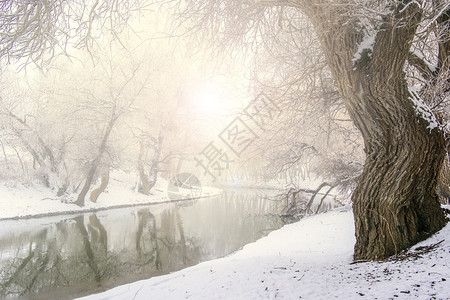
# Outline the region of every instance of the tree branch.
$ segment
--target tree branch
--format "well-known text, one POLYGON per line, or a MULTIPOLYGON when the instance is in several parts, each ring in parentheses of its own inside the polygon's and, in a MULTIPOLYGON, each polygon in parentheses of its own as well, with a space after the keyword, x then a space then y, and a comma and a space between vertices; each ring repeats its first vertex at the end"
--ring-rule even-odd
POLYGON ((287 1, 263 1, 257 2, 251 5, 244 10, 248 12, 262 8, 273 7, 295 7, 300 8, 301 6, 298 2, 294 2, 289 0, 287 1))
POLYGON ((408 63, 412 66, 416 68, 424 78, 424 79, 429 80, 433 77, 433 71, 425 60, 413 52, 410 52, 408 58, 408 63))

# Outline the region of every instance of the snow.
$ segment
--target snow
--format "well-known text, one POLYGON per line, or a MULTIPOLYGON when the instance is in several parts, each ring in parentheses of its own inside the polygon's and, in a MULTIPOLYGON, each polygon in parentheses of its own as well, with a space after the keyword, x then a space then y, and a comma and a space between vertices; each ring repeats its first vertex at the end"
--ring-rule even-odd
POLYGON ((415 50, 414 48, 413 53, 425 63, 430 71, 435 72, 436 70, 436 66, 432 64, 425 58, 423 54, 416 49, 415 50))
POLYGON ((377 31, 373 30, 366 30, 365 34, 360 44, 359 42, 358 48, 352 59, 352 61, 354 64, 360 60, 364 51, 367 51, 369 57, 371 57, 373 52, 373 49, 375 42, 377 31))
MULTIPOLYGON (((326 213, 308 217, 272 232, 267 236, 226 257, 201 263, 195 266, 173 273, 116 287, 103 293, 91 295, 80 299, 88 300, 111 299, 119 300, 132 299, 298 299, 391 299, 395 298, 440 299, 448 299, 450 292, 450 286, 447 282, 450 278, 450 240, 446 240, 450 233, 450 224, 429 239, 415 246, 404 259, 373 262, 353 263, 353 247, 355 242, 353 214, 350 207, 343 207, 326 213), (420 247, 438 244, 434 250, 420 254, 420 247)), ((111 184, 107 190, 107 197, 100 197, 97 204, 86 201, 86 208, 80 208, 73 204, 64 202, 54 196, 54 192, 35 186, 26 186, 18 184, 0 185, 0 205, 2 218, 76 212, 95 209, 100 209, 127 204, 137 205, 151 202, 155 203, 169 201, 166 193, 167 182, 160 180, 153 195, 146 196, 135 193, 125 179, 117 175, 111 175, 111 184)), ((37 222, 48 222, 50 218, 23 220, 22 226, 32 226, 37 222)), ((9 232, 16 223, 12 221, 3 221, 1 232, 9 232)), ((218 193, 215 189, 202 188, 209 194, 218 193)), ((68 197, 69 202, 73 199, 73 195, 68 197)))
POLYGON ((431 110, 426 104, 420 97, 416 91, 415 89, 410 87, 409 90, 410 98, 414 105, 415 110, 417 115, 423 119, 428 122, 429 125, 426 127, 431 131, 436 128, 441 129, 442 125, 438 122, 435 116, 431 110))
MULTIPOLYGON (((106 209, 149 204, 163 203, 172 201, 168 196, 167 190, 168 182, 162 178, 158 180, 150 195, 144 195, 133 191, 129 178, 125 175, 121 173, 112 173, 110 183, 104 193, 100 195, 96 203, 89 201, 89 194, 86 196, 85 207, 80 207, 72 203, 76 198, 76 194, 69 195, 62 197, 56 197, 55 192, 39 185, 25 185, 15 182, 0 184, 0 220, 23 218, 38 217, 63 214, 98 211, 106 209)), ((202 187, 202 191, 200 197, 205 197, 220 194, 221 190, 210 187, 202 187)))
POLYGON ((436 249, 424 254, 419 258, 407 258, 396 261, 372 262, 352 264, 353 246, 355 242, 353 218, 351 209, 347 207, 304 219, 296 223, 288 225, 251 244, 245 245, 243 249, 227 257, 210 261, 170 274, 117 287, 106 292, 81 298, 85 300, 114 299, 278 299, 327 299, 331 298, 344 299, 398 299, 412 298, 427 299, 431 298, 446 299, 450 294, 450 285, 445 281, 450 280, 450 241, 444 241, 450 235, 450 224, 430 239, 419 244, 410 251, 414 253, 416 247, 430 245, 444 240, 436 249))

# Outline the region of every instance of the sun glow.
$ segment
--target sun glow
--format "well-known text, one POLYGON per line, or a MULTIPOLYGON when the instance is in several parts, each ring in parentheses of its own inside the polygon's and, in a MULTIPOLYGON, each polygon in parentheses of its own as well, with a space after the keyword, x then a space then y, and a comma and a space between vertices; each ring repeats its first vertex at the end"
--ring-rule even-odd
POLYGON ((216 134, 220 133, 232 119, 242 112, 244 105, 247 100, 243 86, 243 82, 238 81, 230 77, 220 76, 211 76, 207 77, 193 78, 191 82, 187 87, 183 102, 184 106, 183 110, 189 118, 193 125, 197 125, 202 126, 202 130, 206 129, 216 131, 216 134))
POLYGON ((195 113, 201 116, 208 117, 213 117, 217 115, 226 114, 226 107, 227 101, 223 95, 219 87, 213 84, 213 85, 204 86, 194 93, 194 107, 195 113))

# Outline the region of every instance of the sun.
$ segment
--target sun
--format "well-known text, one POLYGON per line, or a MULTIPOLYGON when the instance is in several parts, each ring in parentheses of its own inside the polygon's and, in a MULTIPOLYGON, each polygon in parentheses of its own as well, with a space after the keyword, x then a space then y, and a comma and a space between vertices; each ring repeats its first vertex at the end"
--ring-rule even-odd
POLYGON ((223 114, 225 113, 226 105, 227 101, 224 98, 223 94, 221 90, 217 85, 212 84, 210 85, 202 86, 194 93, 193 100, 194 107, 195 113, 201 116, 208 118, 223 114))

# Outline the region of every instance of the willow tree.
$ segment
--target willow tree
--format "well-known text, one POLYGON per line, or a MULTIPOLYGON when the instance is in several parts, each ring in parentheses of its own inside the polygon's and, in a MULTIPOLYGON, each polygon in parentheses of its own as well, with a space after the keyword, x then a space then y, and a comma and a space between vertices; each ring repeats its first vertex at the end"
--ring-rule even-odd
MULTIPOLYGON (((435 58, 434 63, 439 66, 448 66, 448 43, 448 18, 441 17, 450 13, 450 4, 437 1, 404 1, 388 0, 382 1, 318 0, 254 1, 203 1, 197 0, 179 6, 184 23, 199 29, 201 33, 220 41, 242 37, 241 41, 248 42, 252 40, 262 47, 280 37, 283 20, 293 21, 297 18, 307 18, 312 25, 324 56, 342 100, 352 120, 362 135, 366 158, 364 168, 352 196, 356 238, 354 259, 381 259, 400 252, 442 228, 446 222, 436 194, 437 177, 444 158, 446 142, 442 125, 420 96, 421 92, 413 90, 408 84, 404 66, 412 55, 410 50, 419 30, 432 32, 431 27, 439 20, 447 20, 438 26, 447 28, 447 34, 433 33, 443 39, 435 39, 436 45, 428 47, 428 53, 435 58), (190 20, 194 17, 198 18, 200 27, 190 20)), ((429 64, 416 55, 417 66, 429 64)), ((291 42, 296 42, 293 35, 291 42)))
POLYGON ((445 138, 439 124, 431 111, 413 90, 408 88, 404 69, 417 28, 421 20, 422 10, 416 1, 406 4, 394 1, 385 3, 385 12, 377 18, 370 18, 371 24, 365 25, 360 16, 351 12, 345 7, 331 5, 325 1, 316 1, 321 3, 299 4, 315 26, 324 53, 342 98, 352 119, 362 135, 365 146, 366 159, 365 166, 358 185, 352 196, 356 236, 355 259, 369 259, 382 258, 397 253, 443 227, 445 219, 436 194, 437 177, 444 158, 445 150, 445 138))

